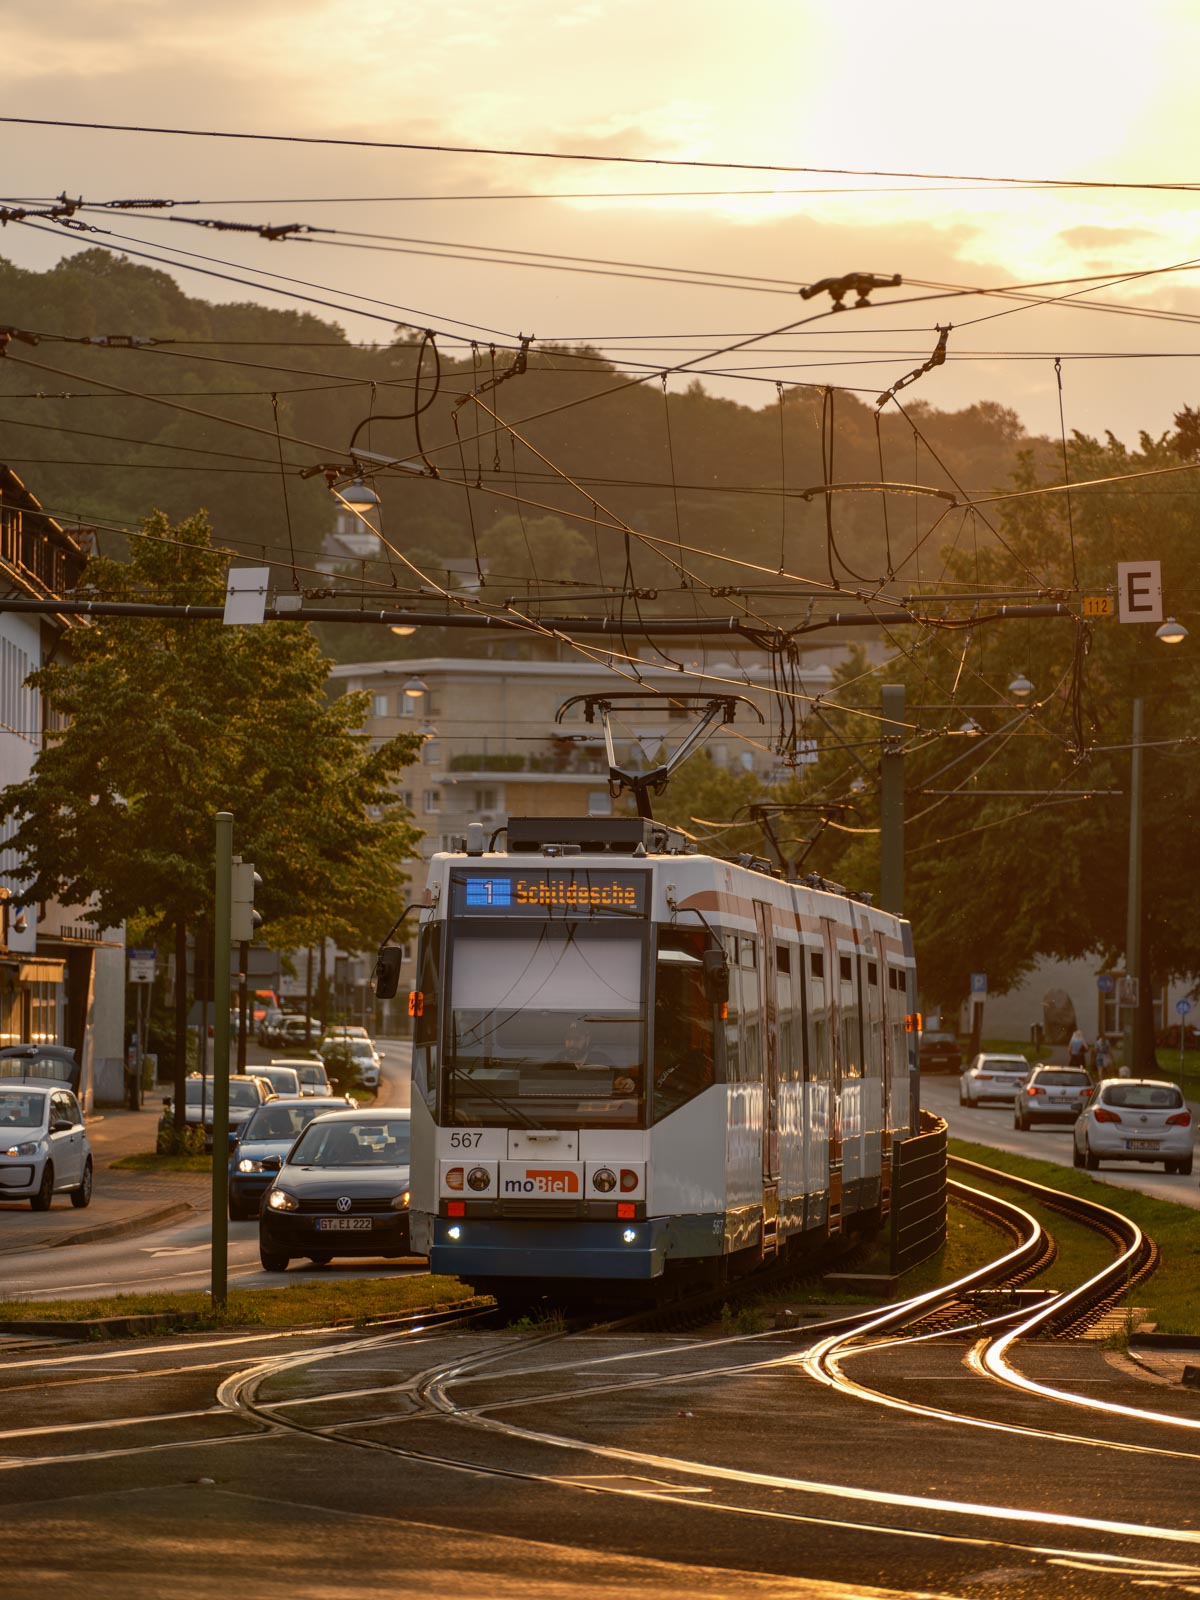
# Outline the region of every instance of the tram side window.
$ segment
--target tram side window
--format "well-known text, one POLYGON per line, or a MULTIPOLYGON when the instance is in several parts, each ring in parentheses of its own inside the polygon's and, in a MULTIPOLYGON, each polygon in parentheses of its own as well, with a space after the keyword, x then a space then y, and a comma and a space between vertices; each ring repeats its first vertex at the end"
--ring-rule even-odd
POLYGON ((812 951, 811 958, 808 1016, 808 1079, 815 1082, 828 1082, 832 1077, 830 1019, 823 972, 823 955, 812 951))
POLYGON ((738 964, 738 936, 729 936, 726 945, 730 968, 729 975, 729 990, 725 1022, 725 1053, 726 1077, 729 1082, 740 1082, 742 1057, 741 1036, 741 974, 738 964))
POLYGON ((781 1081, 800 1081, 803 1077, 801 1015, 793 986, 791 951, 790 946, 779 944, 776 953, 776 995, 779 1047, 779 1075, 781 1081))
POLYGON ((659 930, 655 982, 653 1088, 656 1121, 692 1099, 716 1080, 715 1009, 705 989, 703 955, 708 943, 705 932, 663 927, 659 930))
POLYGON ((412 1075, 413 1091, 423 1098, 432 1112, 435 1107, 438 1076, 439 1000, 439 986, 444 925, 439 921, 422 930, 419 941, 417 967, 413 985, 414 1007, 412 1075))

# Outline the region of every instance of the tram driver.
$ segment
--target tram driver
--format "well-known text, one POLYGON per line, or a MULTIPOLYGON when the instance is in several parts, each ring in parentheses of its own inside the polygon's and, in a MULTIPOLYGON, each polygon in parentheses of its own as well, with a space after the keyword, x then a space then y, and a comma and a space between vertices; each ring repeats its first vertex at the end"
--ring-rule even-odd
MULTIPOLYGON (((606 1067, 611 1064, 606 1054, 593 1048, 591 1040, 591 1031, 585 1017, 574 1017, 568 1024, 562 1048, 562 1060, 574 1067, 606 1067)), ((635 1077, 628 1070, 616 1070, 613 1077, 612 1088, 615 1095, 629 1095, 635 1093, 637 1088, 635 1077)))

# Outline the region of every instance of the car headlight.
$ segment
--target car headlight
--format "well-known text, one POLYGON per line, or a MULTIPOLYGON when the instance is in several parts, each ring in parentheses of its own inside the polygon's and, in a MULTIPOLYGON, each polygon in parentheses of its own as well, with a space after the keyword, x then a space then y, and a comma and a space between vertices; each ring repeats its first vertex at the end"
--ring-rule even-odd
POLYGON ((268 1197, 268 1205, 271 1210, 293 1212, 299 1210, 299 1200, 288 1191, 276 1188, 272 1189, 268 1197))
POLYGON ((244 1157, 237 1162, 237 1171, 241 1173, 260 1173, 265 1170, 261 1161, 244 1157))
POLYGON ((40 1148, 40 1141, 31 1141, 11 1146, 5 1149, 3 1153, 10 1157, 32 1157, 38 1155, 40 1148))
POLYGON ((392 1209, 397 1210, 404 1210, 408 1209, 410 1202, 410 1191, 406 1189, 395 1197, 391 1203, 392 1209))

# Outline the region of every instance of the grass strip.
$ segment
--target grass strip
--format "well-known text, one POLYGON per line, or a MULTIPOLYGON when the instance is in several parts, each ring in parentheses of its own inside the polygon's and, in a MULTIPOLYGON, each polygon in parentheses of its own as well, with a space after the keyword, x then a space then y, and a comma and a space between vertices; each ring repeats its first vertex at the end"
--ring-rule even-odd
MULTIPOLYGON (((1093 1201, 1136 1222, 1159 1246, 1161 1257, 1157 1271, 1125 1297, 1122 1303, 1149 1306, 1148 1316, 1162 1333, 1200 1335, 1200 1216, 1195 1210, 1134 1191, 1098 1183, 1085 1171, 1059 1166, 951 1138, 947 1145, 951 1153, 997 1170, 1033 1180, 1064 1193, 1093 1201)), ((1049 1212, 1041 1219, 1059 1241, 1061 1254, 1048 1275, 1060 1283, 1081 1282, 1065 1253, 1073 1226, 1057 1213, 1049 1212)), ((1036 1214, 1035 1205, 1028 1197, 1009 1189, 1006 1196, 1036 1214)), ((1111 1248, 1104 1244, 1104 1260, 1111 1260, 1111 1248)))
POLYGON ((191 1172, 212 1173, 212 1157, 201 1153, 185 1154, 159 1154, 152 1152, 137 1152, 116 1159, 108 1164, 110 1170, 161 1173, 174 1173, 191 1172))
POLYGON ((207 1292, 161 1293, 112 1296, 93 1300, 0 1301, 0 1330, 9 1322, 38 1321, 88 1322, 158 1313, 177 1315, 179 1331, 220 1327, 259 1326, 266 1328, 289 1328, 311 1325, 356 1325, 471 1297, 474 1292, 453 1277, 422 1274, 404 1277, 298 1282, 283 1287, 232 1290, 224 1309, 213 1308, 207 1292))

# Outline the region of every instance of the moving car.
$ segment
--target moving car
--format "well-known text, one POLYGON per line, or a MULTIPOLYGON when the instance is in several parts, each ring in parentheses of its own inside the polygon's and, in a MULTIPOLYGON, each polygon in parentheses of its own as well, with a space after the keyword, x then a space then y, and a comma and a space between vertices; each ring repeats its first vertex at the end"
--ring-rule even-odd
POLYGON ((358 1082, 365 1088, 378 1089, 380 1082, 382 1063, 375 1045, 369 1038, 355 1038, 347 1041, 351 1064, 358 1082))
POLYGON ((0 1200, 28 1198, 33 1211, 48 1211, 56 1193, 67 1192, 74 1207, 85 1208, 91 1201, 94 1165, 78 1100, 69 1089, 51 1083, 2 1081, 0 1085, 0 1200))
POLYGON ((274 1031, 285 1015, 278 1007, 267 1007, 256 1026, 256 1037, 259 1044, 268 1045, 273 1042, 274 1031))
POLYGON ((381 1256, 392 1259, 409 1254, 410 1123, 408 1110, 391 1108, 371 1111, 346 1111, 322 1115, 309 1124, 289 1152, 258 1213, 260 1258, 266 1272, 284 1272, 293 1257, 304 1257, 321 1266, 336 1256, 381 1256))
POLYGON ((332 1089, 324 1065, 316 1058, 288 1058, 272 1061, 271 1066, 285 1066, 295 1070, 299 1080, 301 1094, 305 1096, 330 1096, 332 1089))
POLYGON ((1074 1166, 1096 1170, 1102 1161, 1163 1162, 1166 1172, 1187 1175, 1193 1171, 1193 1150, 1196 1131, 1195 1122, 1179 1088, 1165 1080, 1117 1079, 1104 1080, 1074 1123, 1074 1166))
POLYGON ((963 1071, 960 1081, 959 1104, 969 1107, 976 1107, 988 1100, 1012 1103, 1029 1074, 1030 1066, 1023 1055, 979 1053, 963 1071))
POLYGON ((1085 1069, 1039 1064, 1032 1069, 1027 1080, 1014 1099, 1014 1128, 1025 1131, 1040 1121, 1074 1121, 1085 1106, 1092 1091, 1091 1079, 1085 1069))
POLYGON ((258 1215, 262 1197, 273 1181, 295 1139, 314 1118, 328 1112, 345 1110, 353 1104, 347 1097, 331 1097, 323 1099, 310 1098, 271 1102, 257 1109, 239 1130, 230 1153, 228 1211, 231 1220, 246 1220, 258 1215))
POLYGON ((265 1066, 254 1065, 253 1075, 266 1080, 277 1096, 287 1098, 298 1098, 303 1092, 296 1068, 278 1062, 265 1066))
POLYGON ((919 1067, 922 1072, 944 1071, 949 1072, 960 1072, 962 1064, 962 1054, 955 1033, 943 1030, 929 1030, 921 1032, 919 1046, 919 1067))
POLYGON ((283 1017, 279 1023, 273 1035, 274 1042, 285 1045, 302 1045, 316 1043, 322 1036, 322 1024, 316 1019, 310 1019, 307 1023, 302 1015, 291 1014, 283 1017))
MULTIPOLYGON (((259 1106, 276 1097, 265 1079, 250 1075, 229 1074, 228 1120, 231 1128, 245 1122, 259 1106)), ((188 1076, 185 1085, 186 1104, 185 1119, 188 1123, 203 1123, 206 1131, 206 1147, 211 1149, 213 1117, 213 1079, 196 1073, 188 1076)))

